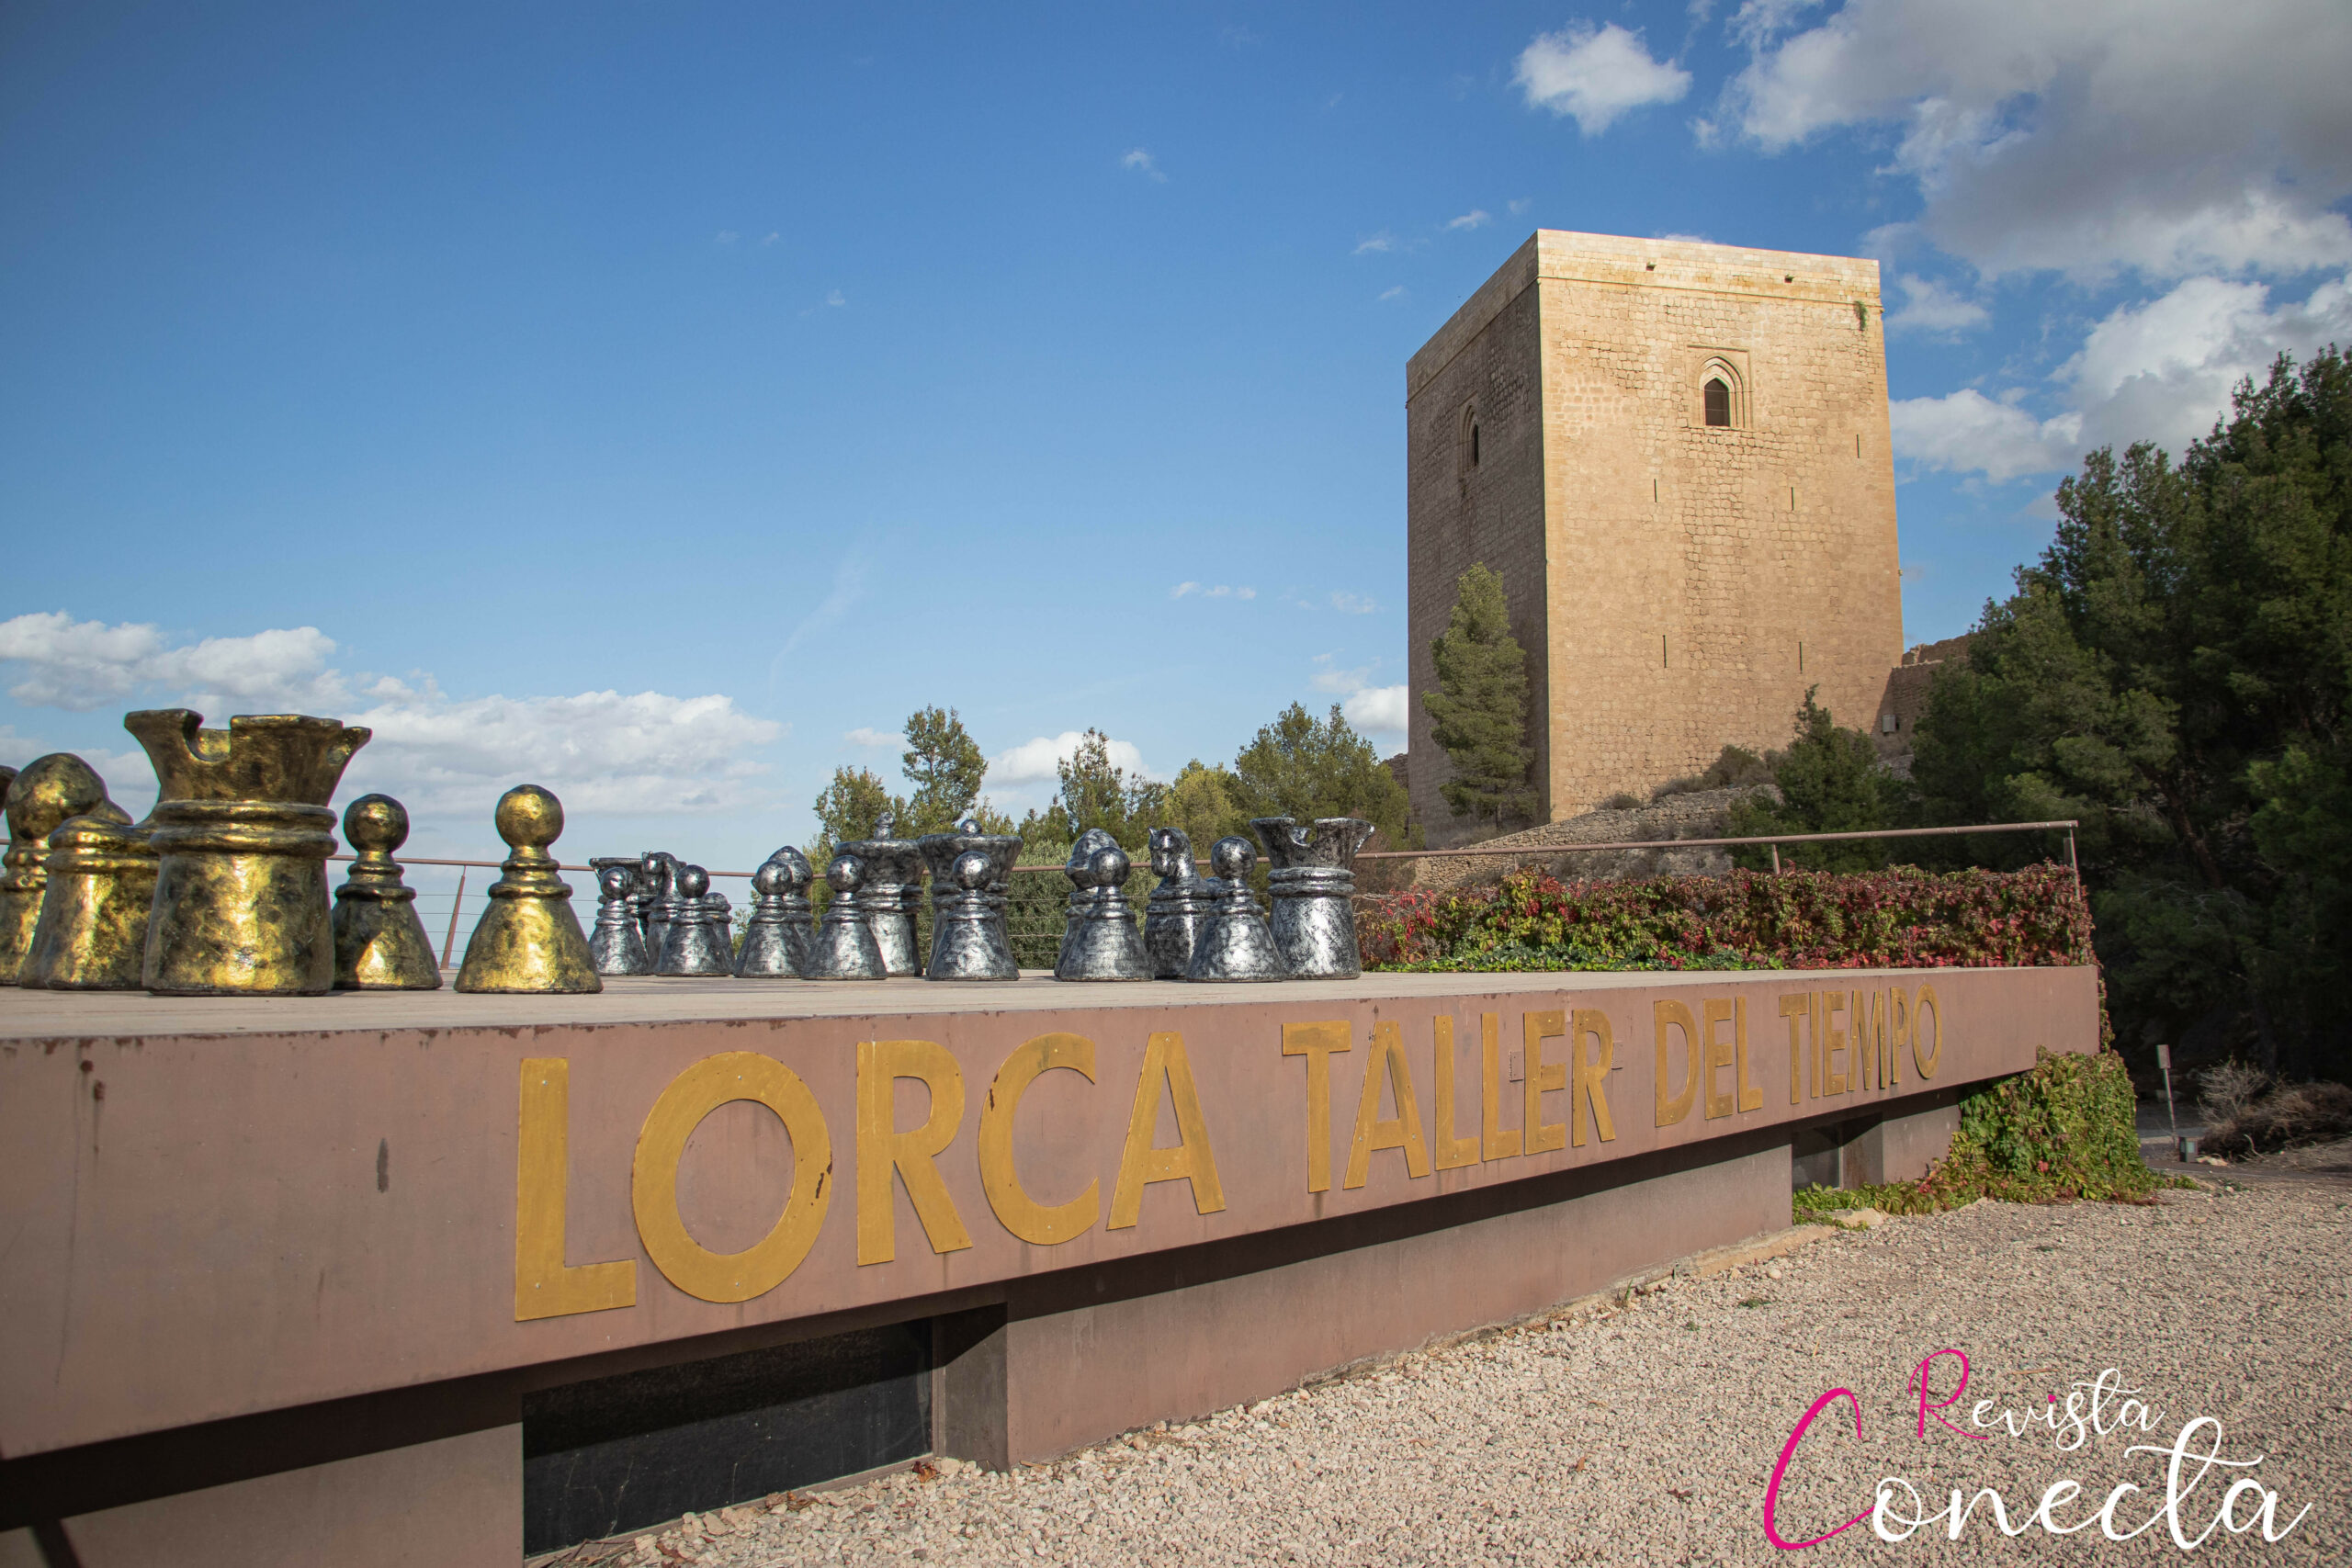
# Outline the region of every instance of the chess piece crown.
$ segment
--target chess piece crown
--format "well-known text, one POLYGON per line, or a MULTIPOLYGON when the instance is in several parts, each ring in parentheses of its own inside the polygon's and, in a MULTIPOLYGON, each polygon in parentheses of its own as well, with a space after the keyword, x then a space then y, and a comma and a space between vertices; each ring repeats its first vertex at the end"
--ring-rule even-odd
POLYGON ((501 797, 493 816, 493 826, 511 849, 499 878, 489 890, 490 906, 473 930, 454 989, 463 993, 590 994, 602 990, 584 934, 570 902, 571 888, 561 880, 559 864, 548 847, 561 835, 565 817, 559 798, 540 786, 525 784, 510 789, 501 797))
POLYGON ((330 989, 334 980, 334 947, 324 862, 334 847, 334 815, 327 807, 345 766, 371 732, 333 719, 294 715, 232 716, 226 729, 208 729, 190 709, 130 712, 123 723, 146 751, 156 772, 160 795, 151 818, 160 863, 141 978, 150 990, 171 995, 316 995, 330 989))
POLYGON ((344 886, 337 889, 332 920, 335 956, 335 987, 340 989, 438 989, 442 983, 437 958, 414 906, 415 892, 405 885, 401 868, 391 853, 405 841, 411 823, 401 803, 386 795, 368 794, 349 804, 343 818, 344 837, 355 854, 344 886))

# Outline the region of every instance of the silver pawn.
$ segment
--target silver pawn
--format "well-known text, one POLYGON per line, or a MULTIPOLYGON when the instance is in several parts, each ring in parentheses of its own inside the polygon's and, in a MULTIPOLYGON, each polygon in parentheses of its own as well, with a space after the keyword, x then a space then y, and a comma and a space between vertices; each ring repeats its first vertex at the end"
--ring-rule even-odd
POLYGON ((676 912, 665 932, 664 944, 654 973, 662 976, 682 977, 726 976, 731 973, 728 952, 712 927, 703 896, 707 886, 707 874, 698 865, 684 864, 677 868, 672 882, 677 895, 676 912))
POLYGON ((1196 982, 1253 982, 1289 978, 1287 966, 1247 883, 1257 856, 1257 848, 1247 839, 1229 835, 1217 840, 1210 852, 1210 868, 1216 879, 1215 918, 1198 936, 1184 978, 1196 982))
POLYGON ((934 878, 933 953, 925 978, 935 980, 1010 981, 1020 976, 1007 940, 1001 908, 991 894, 997 865, 989 854, 973 849, 957 855, 945 868, 946 875, 934 878))
POLYGON ((599 874, 600 902, 590 943, 592 961, 600 976, 645 976, 652 969, 634 913, 634 896, 637 886, 636 870, 630 864, 606 865, 599 874))
POLYGON ((738 977, 800 977, 806 973, 815 936, 810 907, 805 891, 814 877, 806 857, 790 845, 771 855, 752 878, 754 897, 750 919, 736 959, 735 973, 738 977))
POLYGON ((1151 978, 1150 964, 1124 886, 1130 869, 1129 856, 1114 841, 1081 858, 1076 850, 1064 872, 1075 886, 1056 976, 1057 980, 1141 981, 1151 978))
POLYGON ((879 980, 888 976, 884 960, 860 900, 859 889, 865 878, 865 866, 857 856, 838 853, 827 869, 826 879, 834 895, 822 919, 806 977, 814 980, 879 980))
POLYGON ((731 901, 724 895, 712 890, 704 896, 703 902, 722 950, 726 953, 731 972, 735 949, 731 901))
POLYGON ((1209 886, 1198 874, 1187 833, 1173 828, 1152 828, 1148 838, 1151 870, 1162 879, 1149 895, 1143 928, 1143 939, 1154 979, 1183 979, 1198 935, 1208 920, 1212 906, 1209 886))
POLYGON ((679 903, 675 890, 675 874, 681 863, 667 852, 646 852, 639 860, 639 883, 643 928, 647 953, 657 964, 664 949, 668 931, 675 919, 679 903))

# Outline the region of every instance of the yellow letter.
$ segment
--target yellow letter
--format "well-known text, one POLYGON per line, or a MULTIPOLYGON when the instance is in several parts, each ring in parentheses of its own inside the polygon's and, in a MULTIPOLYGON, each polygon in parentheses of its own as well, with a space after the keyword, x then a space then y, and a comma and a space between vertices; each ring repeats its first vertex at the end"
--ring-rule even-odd
POLYGON ((1521 1154, 1523 1141, 1520 1130, 1505 1128, 1499 1123, 1503 1077, 1499 1036, 1499 1014, 1484 1012, 1481 1017, 1483 1066, 1482 1075, 1482 1156, 1488 1161, 1521 1154))
POLYGON ((831 1198, 831 1155, 829 1134, 816 1100, 798 1076, 771 1056, 734 1051, 704 1058, 679 1074, 657 1099, 639 1134, 632 1172, 632 1204, 642 1245, 663 1275, 684 1292, 716 1303, 752 1300, 780 1283, 802 1262, 820 1232, 831 1198), (677 1171, 690 1135, 708 1113, 737 1099, 765 1104, 784 1122, 796 1164, 791 1191, 778 1220, 765 1238, 740 1254, 711 1253, 694 1239, 685 1227, 676 1201, 677 1171))
POLYGON ((1920 986, 1912 1014, 1911 1042, 1914 1060, 1922 1079, 1933 1078, 1939 1062, 1941 1047, 1940 1005, 1930 985, 1920 986), (1927 1033, 1926 1020, 1931 1016, 1935 1019, 1934 1050, 1924 1053, 1921 1048, 1927 1033))
POLYGON ((1736 1061, 1737 1108, 1742 1113, 1762 1108, 1763 1098, 1760 1087, 1750 1082, 1748 1038, 1746 1012, 1746 996, 1742 995, 1736 998, 1735 1024, 1736 1061))
POLYGON ((965 1102, 959 1065, 942 1045, 924 1040, 860 1042, 856 1048, 857 1105, 856 1144, 858 1195, 857 1236, 860 1266, 894 1260, 895 1255, 892 1172, 895 1168, 935 1254, 968 1248, 973 1245, 933 1161, 957 1134, 965 1102), (929 1113, 922 1127, 904 1133, 893 1129, 894 1081, 902 1077, 923 1081, 929 1092, 929 1113))
POLYGON ((1014 1119, 1020 1100, 1034 1079, 1055 1067, 1069 1068, 1093 1083, 1094 1045, 1091 1039, 1068 1032, 1051 1032, 1033 1039, 1011 1054, 996 1074, 981 1114, 978 1132, 978 1163, 984 1191, 1005 1230, 1032 1245, 1056 1245, 1071 1239, 1091 1227, 1099 1214, 1099 1178, 1090 1181, 1082 1194, 1069 1202, 1050 1209, 1033 1201, 1020 1181, 1013 1157, 1014 1119))
POLYGON ((1789 1021, 1790 1063, 1789 1090, 1791 1105, 1801 1103, 1801 1070, 1804 1050, 1799 1039, 1799 1021, 1810 1020, 1810 993, 1782 994, 1779 1000, 1779 1014, 1789 1021))
POLYGON ((1726 1117, 1734 1112, 1736 1089, 1718 1092, 1718 1073, 1734 1066, 1734 1043, 1730 1038, 1718 1035, 1718 1027, 1731 1024, 1734 1007, 1730 998, 1714 998, 1702 1001, 1704 1044, 1704 1118, 1713 1119, 1726 1117))
POLYGON ((1481 1156, 1478 1137, 1456 1137, 1456 1065, 1453 1017, 1440 1014, 1433 1021, 1435 1095, 1435 1166, 1441 1169, 1462 1168, 1479 1163, 1481 1156))
POLYGON ((1653 1003, 1656 1065, 1654 1082, 1656 1124, 1661 1127, 1677 1123, 1686 1118, 1694 1102, 1699 1081, 1699 1069, 1702 1055, 1698 1024, 1686 1004, 1672 1000, 1657 1000, 1653 1003), (1668 1027, 1680 1029, 1684 1044, 1685 1070, 1681 1085, 1669 1095, 1668 1027))
POLYGON ((519 1322, 634 1305, 634 1261, 628 1259, 574 1267, 565 1265, 568 1172, 568 1058, 527 1058, 521 1063, 515 1242, 515 1320, 519 1322))
POLYGON ((1353 1189, 1366 1185, 1370 1153, 1384 1149, 1403 1149, 1409 1177, 1419 1179, 1431 1171, 1399 1027, 1391 1021, 1374 1025, 1374 1051, 1369 1054, 1343 1188, 1353 1189), (1392 1119, 1378 1119, 1383 1065, 1399 1114, 1392 1119))
POLYGON ((1349 1025, 1342 1021, 1283 1025, 1283 1055, 1306 1056, 1307 1089, 1306 1165, 1308 1192, 1328 1191, 1330 1185, 1330 1151, 1331 1101, 1329 1055, 1351 1049, 1349 1025))
POLYGON ((1888 1069, 1887 1087, 1898 1086, 1902 1080, 1901 1063, 1903 1055, 1909 1044, 1910 1017, 1907 993, 1899 986, 1892 988, 1889 995, 1889 1034, 1886 1065, 1888 1069))
MULTIPOLYGON (((1566 1148, 1569 1122, 1546 1123, 1541 1121, 1541 1094, 1566 1088, 1568 1075, 1565 1064, 1542 1062, 1542 1040, 1561 1035, 1566 1031, 1563 1012, 1554 1010, 1524 1013, 1523 1017, 1523 1108, 1524 1148, 1529 1155, 1566 1148)), ((1569 1122, 1575 1121, 1573 1095, 1568 1107, 1569 1122)))
POLYGON ((1114 1195, 1108 1228, 1127 1228, 1137 1224, 1145 1185, 1181 1179, 1188 1181, 1197 1214, 1222 1212, 1226 1205, 1182 1033, 1170 1032, 1149 1033, 1114 1195), (1171 1148, 1153 1147, 1163 1083, 1171 1096, 1179 1144, 1171 1148))
POLYGON ((1579 1147, 1585 1143, 1584 1122, 1577 1109, 1579 1102, 1589 1106, 1593 1126, 1601 1142, 1614 1141, 1615 1134, 1606 1095, 1607 1077, 1612 1066, 1613 1043, 1610 1021, 1601 1010, 1576 1010, 1571 1038, 1571 1059, 1574 1068, 1574 1087, 1570 1094, 1568 1112, 1573 1143, 1579 1147), (1582 1044, 1588 1034, 1595 1041, 1597 1049, 1589 1060, 1582 1044))
POLYGON ((1841 1057, 1846 1054, 1847 1037, 1846 1030, 1836 1021, 1836 1016, 1845 1012, 1847 1005, 1846 992, 1833 991, 1826 994, 1823 1004, 1824 1043, 1822 1093, 1831 1095, 1842 1093, 1849 1088, 1849 1077, 1841 1057))

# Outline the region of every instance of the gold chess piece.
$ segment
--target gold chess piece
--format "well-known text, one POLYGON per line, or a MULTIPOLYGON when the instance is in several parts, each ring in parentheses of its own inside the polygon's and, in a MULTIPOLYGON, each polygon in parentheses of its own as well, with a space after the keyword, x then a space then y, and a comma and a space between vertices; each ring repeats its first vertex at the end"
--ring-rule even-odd
POLYGON ((52 753, 35 760, 6 785, 6 810, 11 840, 0 868, 0 985, 15 985, 33 947, 49 884, 48 838, 66 822, 89 815, 102 824, 128 824, 128 815, 107 798, 103 780, 79 757, 70 753, 52 753))
POLYGON ((495 828, 513 852, 502 866, 503 875, 489 890, 491 904, 472 932, 454 988, 459 992, 597 993, 602 988, 586 938, 570 902, 571 888, 560 879, 559 864, 548 849, 561 834, 565 816, 554 794, 535 784, 509 789, 501 798, 494 816, 495 828))
POLYGON ((401 803, 387 795, 370 794, 349 804, 343 818, 343 836, 356 855, 346 880, 336 891, 332 921, 334 943, 334 987, 339 989, 436 989, 442 985, 437 959, 414 905, 415 892, 404 885, 401 869, 392 855, 409 835, 409 817, 401 803))
POLYGON ((330 799, 351 756, 370 739, 370 730, 332 719, 295 715, 234 716, 226 729, 203 729, 200 716, 187 709, 133 711, 123 723, 146 750, 158 775, 159 797, 151 818, 160 866, 141 976, 148 990, 166 995, 315 995, 329 991, 334 980, 334 950, 324 860, 335 846, 330 799))
POLYGON ((147 932, 157 879, 158 861, 149 824, 123 824, 91 814, 67 820, 50 835, 46 868, 48 883, 33 942, 18 976, 21 987, 65 989, 115 990, 141 988, 147 932))

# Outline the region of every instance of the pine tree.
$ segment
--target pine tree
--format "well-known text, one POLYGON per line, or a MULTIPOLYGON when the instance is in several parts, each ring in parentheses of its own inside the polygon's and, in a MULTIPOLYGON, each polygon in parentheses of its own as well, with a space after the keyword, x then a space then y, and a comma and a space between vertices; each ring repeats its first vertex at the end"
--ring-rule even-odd
POLYGON ((904 837, 947 831, 974 811, 987 769, 986 757, 962 724, 958 711, 929 705, 909 717, 903 734, 908 748, 902 755, 903 774, 914 787, 905 802, 898 829, 904 837))
POLYGON ((1483 563, 1476 563, 1457 580, 1457 600, 1445 632, 1431 644, 1439 688, 1422 696, 1434 722, 1432 737, 1452 761, 1453 775, 1440 790, 1454 815, 1489 821, 1498 829, 1510 819, 1532 817, 1538 796, 1528 782, 1533 753, 1526 739, 1528 685, 1524 654, 1509 629, 1508 606, 1501 578, 1483 563))
POLYGON ((1380 759, 1377 750, 1347 723, 1340 706, 1335 704, 1320 721, 1295 702, 1238 753, 1231 775, 1231 797, 1242 818, 1286 816, 1303 823, 1325 817, 1353 817, 1372 821, 1394 845, 1405 842, 1410 807, 1403 788, 1380 759))

